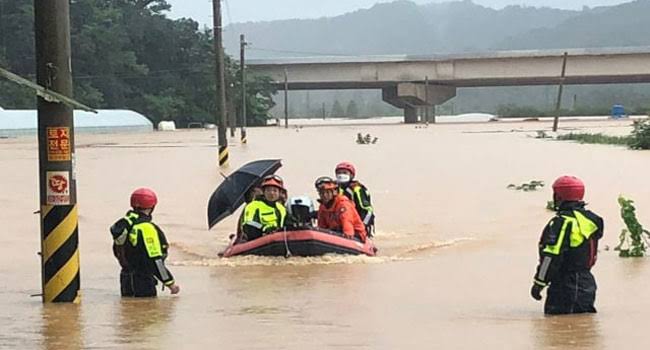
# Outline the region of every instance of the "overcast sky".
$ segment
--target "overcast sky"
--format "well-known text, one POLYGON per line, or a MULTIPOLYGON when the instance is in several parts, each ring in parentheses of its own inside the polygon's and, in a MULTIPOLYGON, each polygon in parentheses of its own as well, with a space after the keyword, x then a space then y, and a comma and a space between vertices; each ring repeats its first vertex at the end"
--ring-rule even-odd
MULTIPOLYGON (((378 2, 389 2, 385 0, 227 0, 223 1, 224 13, 223 19, 225 26, 231 22, 239 22, 297 18, 316 18, 326 16, 333 16, 363 8, 367 8, 378 2)), ((475 3, 496 8, 500 8, 509 5, 547 6, 565 9, 580 9, 584 6, 614 5, 631 1, 633 0, 472 0, 475 3)), ((167 0, 172 6, 171 18, 183 17, 190 17, 203 24, 211 24, 212 0, 167 0)), ((449 0, 412 0, 417 3, 445 2, 449 0)))

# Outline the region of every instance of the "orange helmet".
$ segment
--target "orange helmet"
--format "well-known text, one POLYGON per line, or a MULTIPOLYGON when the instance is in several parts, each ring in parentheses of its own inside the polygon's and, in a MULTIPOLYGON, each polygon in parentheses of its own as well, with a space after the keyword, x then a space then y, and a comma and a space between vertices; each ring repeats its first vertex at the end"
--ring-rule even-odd
POLYGON ((281 190, 285 190, 284 186, 284 182, 282 178, 280 176, 276 175, 267 175, 269 176, 264 177, 260 186, 261 187, 263 188, 267 186, 273 186, 278 188, 281 190))

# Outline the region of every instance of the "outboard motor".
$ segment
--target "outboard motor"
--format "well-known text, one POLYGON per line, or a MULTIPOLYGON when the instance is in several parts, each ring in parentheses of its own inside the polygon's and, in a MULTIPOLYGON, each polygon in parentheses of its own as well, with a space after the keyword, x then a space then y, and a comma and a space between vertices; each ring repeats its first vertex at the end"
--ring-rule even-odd
POLYGON ((287 222, 289 227, 296 228, 312 227, 313 223, 312 219, 315 212, 313 201, 307 196, 290 197, 287 203, 288 220, 287 222))

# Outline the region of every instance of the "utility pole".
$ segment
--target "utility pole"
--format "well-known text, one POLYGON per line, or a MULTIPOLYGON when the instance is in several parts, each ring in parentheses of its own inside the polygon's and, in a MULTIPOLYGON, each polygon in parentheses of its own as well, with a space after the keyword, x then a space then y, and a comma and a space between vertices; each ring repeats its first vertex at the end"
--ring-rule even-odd
POLYGON ((429 88, 428 90, 429 85, 429 81, 428 76, 425 76, 425 114, 424 118, 426 123, 428 123, 430 118, 429 113, 430 107, 428 99, 429 99, 429 88))
POLYGON ((244 34, 240 34, 240 59, 241 81, 241 94, 242 98, 241 105, 241 135, 241 143, 246 145, 247 141, 246 131, 247 121, 247 102, 246 79, 245 52, 245 48, 248 44, 245 40, 244 34))
POLYGON ((226 167, 228 164, 229 153, 228 149, 227 132, 226 88, 225 83, 225 75, 224 54, 222 38, 221 0, 213 0, 213 38, 215 54, 216 100, 216 114, 218 129, 218 162, 220 167, 226 167))
POLYGON ((563 61, 561 74, 558 92, 554 122, 553 127, 553 132, 557 132, 558 128, 560 110, 564 84, 566 73, 566 68, 568 56, 568 52, 565 52, 563 56, 563 61))
MULTIPOLYGON (((78 240, 78 223, 76 185, 76 176, 74 168, 74 131, 72 107, 60 102, 49 102, 38 96, 38 127, 41 237, 42 297, 43 302, 79 302, 80 278, 78 240)), ((68 97, 72 96, 69 0, 34 0, 35 40, 37 83, 45 88, 59 93, 68 97)))
POLYGON ((285 124, 285 128, 288 128, 288 107, 289 109, 288 102, 288 71, 285 67, 284 74, 284 112, 285 124))

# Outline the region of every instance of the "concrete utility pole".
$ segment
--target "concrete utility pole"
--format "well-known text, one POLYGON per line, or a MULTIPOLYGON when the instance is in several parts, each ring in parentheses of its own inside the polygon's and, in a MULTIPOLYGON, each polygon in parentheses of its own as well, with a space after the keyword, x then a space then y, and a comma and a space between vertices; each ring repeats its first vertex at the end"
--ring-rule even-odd
POLYGON ((429 110, 430 112, 430 106, 428 101, 429 97, 428 92, 429 94, 429 88, 428 90, 429 85, 429 81, 428 76, 425 76, 425 111, 424 120, 427 124, 430 120, 430 115, 429 110))
POLYGON ((560 111, 564 84, 566 73, 566 68, 568 56, 568 52, 565 52, 563 56, 563 61, 561 75, 558 92, 553 128, 553 132, 557 132, 558 128, 560 111))
MULTIPOLYGON (((76 176, 74 168, 74 139, 73 108, 61 102, 49 102, 39 96, 38 103, 39 177, 40 189, 41 249, 43 302, 79 302, 80 278, 78 240, 78 222, 76 188, 76 176)), ((72 91, 69 4, 69 0, 34 0, 36 65, 37 84, 71 98, 72 91)))
POLYGON ((288 100, 288 71, 285 67, 284 74, 284 112, 285 124, 285 128, 288 128, 288 107, 289 109, 288 100))
POLYGON ((241 97, 242 95, 241 106, 241 143, 246 145, 247 141, 246 131, 247 121, 247 101, 246 80, 245 57, 245 48, 248 44, 245 40, 244 34, 240 34, 240 58, 241 80, 241 97))
POLYGON ((228 165, 229 151, 228 152, 227 130, 226 88, 225 83, 225 71, 224 54, 222 38, 221 0, 213 0, 213 36, 215 55, 216 92, 216 116, 218 128, 218 151, 219 167, 225 167, 228 165))

